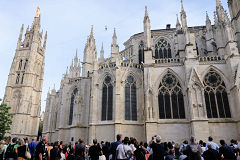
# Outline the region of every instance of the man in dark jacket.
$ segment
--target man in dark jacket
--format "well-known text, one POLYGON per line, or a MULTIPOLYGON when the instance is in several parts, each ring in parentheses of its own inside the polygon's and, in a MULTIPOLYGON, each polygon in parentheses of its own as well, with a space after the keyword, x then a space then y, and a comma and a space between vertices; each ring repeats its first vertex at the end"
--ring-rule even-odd
POLYGON ((234 151, 232 148, 233 147, 228 146, 225 142, 224 140, 220 140, 221 147, 219 149, 219 154, 222 155, 223 155, 224 159, 233 160, 237 159, 236 158, 234 151))
POLYGON ((46 136, 45 135, 42 139, 42 141, 37 144, 35 154, 35 160, 47 160, 48 158, 48 153, 46 147, 46 145, 48 141, 48 137, 46 136))
POLYGON ((152 156, 151 154, 153 160, 164 160, 164 147, 162 143, 161 142, 161 137, 159 136, 155 136, 156 138, 156 144, 154 141, 154 137, 152 137, 152 140, 150 142, 150 148, 152 148, 153 152, 152 156))
POLYGON ((208 151, 207 149, 203 154, 204 160, 221 160, 221 157, 219 153, 217 152, 219 151, 217 151, 213 149, 212 150, 212 145, 210 143, 206 146, 208 147, 208 151))
POLYGON ((86 147, 83 141, 84 140, 80 138, 79 141, 80 142, 76 145, 75 150, 75 156, 76 160, 85 160, 86 156, 86 147))

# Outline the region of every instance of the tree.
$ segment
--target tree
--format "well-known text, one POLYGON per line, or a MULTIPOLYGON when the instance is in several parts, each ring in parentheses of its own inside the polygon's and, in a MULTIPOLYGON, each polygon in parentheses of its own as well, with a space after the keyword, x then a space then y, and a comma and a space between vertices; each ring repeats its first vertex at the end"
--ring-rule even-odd
POLYGON ((39 125, 38 134, 38 138, 42 137, 43 123, 44 122, 40 122, 39 125))
MULTIPOLYGON (((6 132, 10 130, 10 127, 12 123, 12 120, 13 114, 9 113, 9 111, 11 107, 10 107, 5 104, 1 104, 0 107, 0 139, 1 141, 4 137, 6 132)), ((1 103, 1 98, 0 101, 1 103)))

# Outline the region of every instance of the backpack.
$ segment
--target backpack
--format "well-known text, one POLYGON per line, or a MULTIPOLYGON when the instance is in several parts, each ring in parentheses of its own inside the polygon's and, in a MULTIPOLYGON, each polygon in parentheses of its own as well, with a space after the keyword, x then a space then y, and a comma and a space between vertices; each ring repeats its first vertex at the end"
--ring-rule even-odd
POLYGON ((9 144, 9 145, 6 150, 5 156, 7 157, 5 158, 15 158, 16 157, 16 153, 14 148, 15 144, 9 144))

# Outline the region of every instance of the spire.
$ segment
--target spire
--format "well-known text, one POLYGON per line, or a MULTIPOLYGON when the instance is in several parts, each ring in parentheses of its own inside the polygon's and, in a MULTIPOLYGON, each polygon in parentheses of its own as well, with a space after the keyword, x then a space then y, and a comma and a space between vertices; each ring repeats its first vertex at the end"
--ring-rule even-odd
POLYGON ((220 0, 216 0, 216 12, 218 19, 219 20, 217 21, 224 22, 225 16, 224 9, 220 0))
POLYGON ((66 69, 66 74, 64 75, 68 75, 68 65, 66 69))
POLYGON ((22 40, 22 36, 24 28, 24 24, 22 24, 20 31, 19 37, 19 41, 21 41, 22 40))
POLYGON ((183 0, 181 0, 181 18, 182 26, 183 30, 187 30, 188 26, 187 25, 187 20, 186 17, 187 19, 186 13, 184 9, 183 2, 183 0))
POLYGON ((116 29, 114 27, 114 31, 112 39, 112 45, 117 45, 117 38, 116 33, 116 29))
POLYGON ((206 28, 209 29, 211 28, 211 21, 207 12, 206 10, 206 28))
POLYGON ((144 31, 144 47, 146 50, 150 50, 151 48, 151 30, 150 19, 148 15, 147 5, 146 7, 145 5, 145 14, 143 23, 144 31))
POLYGON ((35 17, 39 17, 40 13, 40 7, 38 6, 37 8, 35 17))
POLYGON ((74 66, 77 66, 78 64, 78 50, 76 48, 76 52, 74 60, 74 66))
POLYGON ((91 25, 91 30, 90 37, 93 37, 93 25, 91 25))
POLYGON ((100 53, 100 60, 103 61, 104 59, 104 53, 103 42, 102 45, 100 53))
POLYGON ((117 54, 119 53, 119 46, 117 44, 117 38, 116 34, 116 30, 114 27, 114 31, 112 39, 111 52, 112 57, 113 57, 117 54))
POLYGON ((183 4, 183 0, 181 0, 181 13, 184 14, 182 13, 186 14, 184 8, 183 4))
POLYGON ((177 30, 181 30, 181 25, 179 21, 178 14, 176 14, 177 18, 176 27, 177 30))
POLYGON ((150 19, 148 15, 147 5, 146 7, 145 5, 145 12, 144 21, 142 22, 146 23, 150 23, 150 19))

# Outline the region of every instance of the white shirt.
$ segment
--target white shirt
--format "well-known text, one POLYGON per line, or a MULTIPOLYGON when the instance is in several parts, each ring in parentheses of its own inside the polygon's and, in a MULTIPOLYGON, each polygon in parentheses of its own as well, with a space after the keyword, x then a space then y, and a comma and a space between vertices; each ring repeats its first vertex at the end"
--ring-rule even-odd
MULTIPOLYGON (((212 149, 217 150, 219 149, 219 146, 215 143, 211 141, 208 142, 212 145, 212 149)), ((207 145, 205 151, 208 150, 207 145)))
POLYGON ((126 159, 130 157, 129 152, 131 151, 131 149, 128 145, 122 144, 118 145, 118 146, 116 150, 118 151, 117 159, 126 159), (127 154, 129 157, 126 157, 126 153, 127 154))

